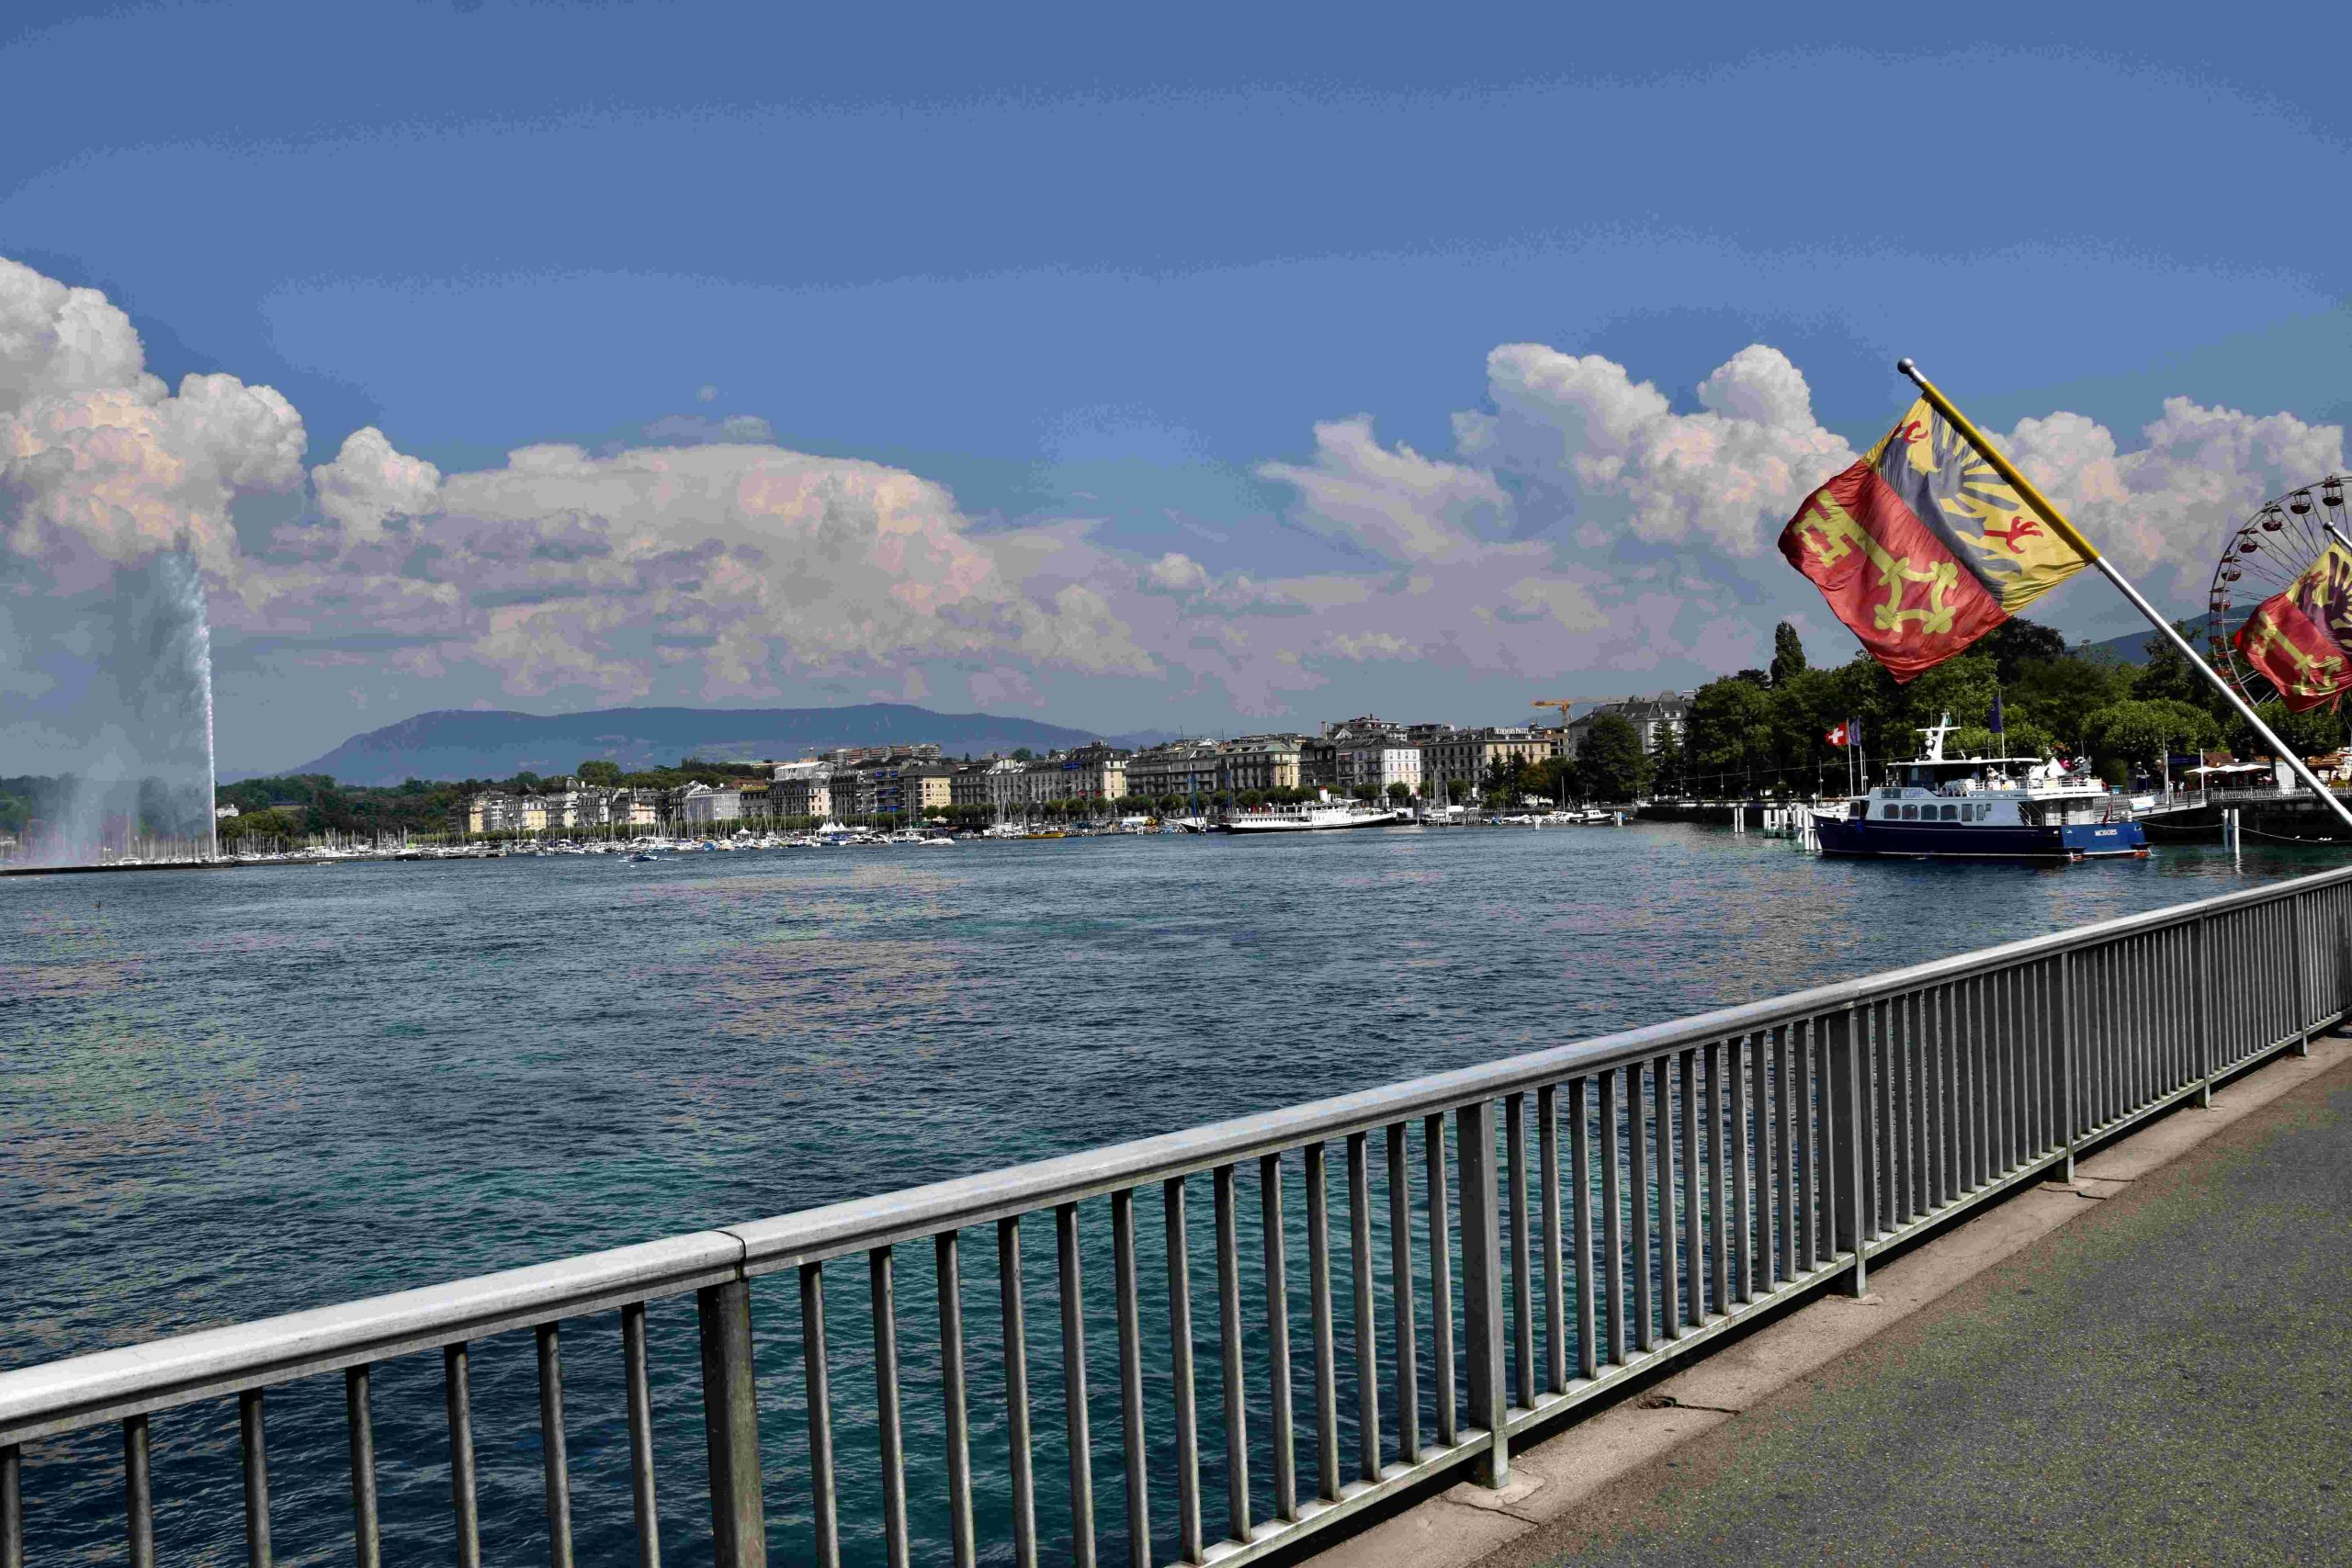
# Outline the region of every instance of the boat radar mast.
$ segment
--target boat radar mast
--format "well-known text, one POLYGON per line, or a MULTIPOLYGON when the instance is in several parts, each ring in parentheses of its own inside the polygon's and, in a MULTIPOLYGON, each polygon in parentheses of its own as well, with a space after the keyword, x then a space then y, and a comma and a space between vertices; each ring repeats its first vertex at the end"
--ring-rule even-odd
POLYGON ((1953 725, 1948 711, 1941 715, 1939 723, 1934 726, 1919 728, 1918 731, 1925 739, 1925 754, 1922 760, 1930 762, 1939 762, 1944 760, 1943 752, 1945 739, 1959 728, 1953 725))

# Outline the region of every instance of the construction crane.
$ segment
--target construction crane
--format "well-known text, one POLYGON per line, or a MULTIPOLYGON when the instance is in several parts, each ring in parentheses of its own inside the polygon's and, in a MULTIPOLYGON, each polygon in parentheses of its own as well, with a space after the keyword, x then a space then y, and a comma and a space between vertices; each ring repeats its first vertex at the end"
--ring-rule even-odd
POLYGON ((1561 728, 1565 729, 1569 721, 1570 710, 1576 705, 1585 703, 1608 703, 1624 701, 1621 695, 1581 695, 1577 697, 1563 699, 1538 699, 1531 703, 1531 706, 1557 708, 1561 716, 1561 728))

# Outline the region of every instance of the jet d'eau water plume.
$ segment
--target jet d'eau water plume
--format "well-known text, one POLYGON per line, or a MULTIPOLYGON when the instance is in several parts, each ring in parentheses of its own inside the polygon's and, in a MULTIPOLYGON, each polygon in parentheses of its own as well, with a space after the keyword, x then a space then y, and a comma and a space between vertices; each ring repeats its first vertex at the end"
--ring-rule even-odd
POLYGON ((0 780, 0 791, 15 796, 24 820, 16 864, 25 866, 85 864, 132 857, 148 862, 211 859, 216 854, 212 692, 209 633, 202 576, 189 553, 177 549, 115 571, 109 592, 13 604, 8 651, 23 657, 18 674, 23 686, 40 688, 26 705, 46 732, 35 758, 48 766, 30 776, 0 780))

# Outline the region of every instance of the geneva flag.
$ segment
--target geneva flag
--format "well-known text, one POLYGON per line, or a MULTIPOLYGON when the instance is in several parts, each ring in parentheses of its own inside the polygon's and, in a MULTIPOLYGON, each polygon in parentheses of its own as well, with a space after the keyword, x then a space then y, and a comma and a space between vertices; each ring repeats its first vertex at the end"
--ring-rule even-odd
POLYGON ((1979 451, 1922 398, 1869 454, 1809 496, 1780 536, 1781 553, 1821 591, 1830 608, 1899 682, 1962 652, 2014 614, 2090 562, 2033 513, 1979 451))
POLYGON ((2340 546, 2332 546, 2286 590, 2262 602, 2233 639, 2241 655, 2274 684, 2290 712, 2301 712, 2337 700, 2352 682, 2352 558, 2340 546))

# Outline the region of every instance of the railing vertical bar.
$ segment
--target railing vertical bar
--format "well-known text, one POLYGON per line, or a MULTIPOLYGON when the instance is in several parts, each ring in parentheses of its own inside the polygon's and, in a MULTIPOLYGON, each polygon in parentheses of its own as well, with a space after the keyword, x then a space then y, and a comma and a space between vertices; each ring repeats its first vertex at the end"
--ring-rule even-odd
POLYGON ((1566 1333, 1566 1286, 1564 1275, 1564 1246, 1557 1121, 1557 1086, 1545 1085, 1537 1092, 1538 1175, 1541 1190, 1541 1221, 1544 1237, 1544 1275, 1545 1314, 1546 1392, 1564 1393, 1567 1382, 1566 1333))
MULTIPOLYGON (((1085 1324, 1078 1204, 1068 1201, 1056 1207, 1057 1265, 1061 1316, 1065 1412, 1071 1513, 1071 1562, 1079 1568, 1093 1568, 1096 1561, 1096 1529, 1093 1500, 1091 1429, 1085 1345, 1085 1324)), ((1230 1167, 1225 1169, 1229 1201, 1230 1167)))
POLYGON ((873 1319, 877 1444, 883 1497, 882 1534, 888 1568, 907 1568, 910 1552, 909 1533, 895 1301, 894 1248, 885 1246, 868 1249, 871 1314, 873 1319))
POLYGON ((467 1345, 463 1342, 445 1347, 445 1398, 451 1459, 450 1480, 458 1558, 460 1568, 480 1568, 481 1551, 475 1465, 470 1423, 469 1365, 467 1345))
POLYGON ((1906 1224, 1923 1213, 1926 1206, 1922 1106, 1922 1066, 1928 1030, 1928 998, 1922 992, 1913 992, 1902 1000, 1900 1036, 1894 1047, 1897 1099, 1899 1220, 1906 1224))
MULTIPOLYGON (((1151 1568, 1153 1555, 1148 1499, 1149 1450, 1148 1447, 1137 1262, 1133 1188, 1112 1193, 1115 1303, 1118 1340, 1129 1568, 1151 1568)), ((1278 1156, 1267 1156, 1269 1205, 1279 1204, 1278 1156)), ((1280 1254, 1270 1247, 1271 1292, 1280 1296, 1280 1254)), ((956 1568, 969 1568, 960 1558, 956 1568)))
POLYGON ((272 1558, 266 1453, 265 1396, 262 1389, 250 1389, 240 1392, 239 1407, 243 1489, 244 1522, 249 1568, 270 1568, 272 1558))
POLYGON ((2296 1036, 2295 1056, 2309 1056, 2310 1026, 2313 1014, 2309 997, 2312 964, 2309 948, 2309 924, 2305 916, 2305 904, 2301 895, 2290 895, 2286 915, 2291 930, 2292 976, 2291 983, 2292 1013, 2283 1032, 2296 1036))
POLYGON ((1338 1501, 1341 1486, 1338 1434, 1336 1356, 1328 1208, 1328 1178, 1325 1145, 1318 1142, 1305 1145, 1304 1161, 1309 1258, 1311 1332, 1314 1350, 1318 1494, 1324 1501, 1338 1501))
POLYGON ((1432 1113, 1424 1120, 1423 1131, 1429 1212, 1429 1243, 1431 1280, 1432 1391, 1439 1444, 1451 1447, 1458 1439, 1457 1400, 1454 1352, 1454 1314, 1452 1270, 1451 1180, 1446 1152, 1446 1124, 1443 1115, 1432 1113))
MULTIPOLYGON (((1843 1196, 1843 1171, 1838 1163, 1834 1123, 1839 1091, 1832 1063, 1831 1019, 1815 1019, 1808 1021, 1806 1055, 1815 1126, 1812 1151, 1814 1222, 1808 1232, 1813 1250, 1808 1263, 1816 1267, 1827 1262, 1837 1252, 1836 1216, 1843 1196)), ((1850 1010, 1834 1015, 1851 1021, 1850 1010)))
POLYGON ((1737 1042, 1716 1041, 1707 1043, 1705 1063, 1708 1138, 1709 1247, 1713 1311, 1725 1314, 1731 1310, 1731 1269, 1728 1243, 1725 1144, 1726 1134, 1725 1059, 1736 1059, 1737 1042))
POLYGON ((1224 1426, 1226 1435, 1228 1535, 1234 1541, 1248 1542, 1251 1530, 1246 1395, 1234 1165, 1227 1164, 1215 1168, 1212 1183, 1216 1255, 1224 1426))
POLYGON ((1736 1297, 1743 1303, 1753 1300, 1758 1288, 1757 1235, 1755 1212, 1757 1189, 1751 1148, 1749 1078, 1751 1050, 1760 1061, 1760 1047, 1743 1035, 1726 1043, 1725 1074, 1730 1103, 1734 1204, 1733 1221, 1736 1231, 1737 1274, 1736 1297))
POLYGON ((140 1413, 122 1421, 125 1480, 127 1554, 130 1568, 153 1568, 155 1558, 152 1479, 150 1422, 148 1416, 140 1413))
POLYGON ((1931 1207, 1939 1209, 1957 1199, 1957 1164, 1953 1145, 1957 1123, 1954 1042, 1962 1023, 1955 987, 1946 983, 1936 990, 1936 1024, 1931 1051, 1931 1087, 1933 1097, 1931 1114, 1931 1207))
MULTIPOLYGON (((358 1568, 380 1568, 381 1553, 371 1415, 371 1366, 364 1363, 345 1370, 345 1410, 350 1455, 350 1480, 353 1507, 355 1555, 358 1568)), ((658 1562, 642 1567, 658 1568, 658 1562)))
POLYGON ((1532 1407, 1535 1397, 1533 1279, 1530 1224, 1531 1211, 1525 1132, 1525 1094, 1505 1096, 1505 1171, 1510 1225, 1509 1254, 1511 1296, 1512 1398, 1519 1407, 1532 1407))
POLYGON ((1953 1202, 1976 1184, 1971 1179, 1969 1141, 1972 1113, 1975 1105, 1975 1086, 1969 1076, 1969 1054, 1974 1049, 1979 1020, 1975 1016, 1975 980, 1960 980, 1952 986, 1952 1026, 1948 1061, 1952 1077, 1948 1101, 1953 1134, 1948 1145, 1951 1165, 1944 1195, 1953 1202))
POLYGON ((1624 1068, 1610 1067, 1600 1074, 1600 1115, 1598 1150, 1601 1160, 1604 1242, 1604 1269, 1607 1358, 1611 1364, 1623 1365, 1627 1352, 1626 1273, 1627 1256, 1626 1224, 1620 1122, 1624 1068))
POLYGON ((2072 1182, 2075 1172, 2075 1147, 2077 1140, 2080 1100, 2076 1087, 2075 1043, 2080 1037, 2076 1011, 2077 1002, 2072 953, 2063 953, 2056 956, 2056 1004, 2050 1011, 2055 1026, 2052 1042, 2053 1095, 2058 1114, 2058 1143, 2065 1152, 2058 1171, 2060 1180, 2072 1182))
POLYGON ((23 1517, 21 1482, 21 1453, 19 1445, 11 1444, 0 1447, 0 1568, 24 1568, 23 1517))
POLYGON ((1597 1375, 1600 1355, 1597 1338, 1596 1286, 1598 1280, 1594 1260, 1594 1235, 1592 1213, 1592 1139, 1589 1125, 1589 1079, 1579 1077, 1569 1082, 1570 1157, 1574 1171, 1573 1213, 1579 1375, 1589 1379, 1597 1375))
POLYGON ((1703 1280, 1706 1259, 1701 1184, 1699 1095, 1697 1078, 1697 1048, 1679 1052, 1679 1091, 1680 1117, 1684 1283, 1683 1319, 1690 1325, 1702 1324, 1707 1316, 1703 1280))
POLYGON ((1357 1471, 1360 1480, 1377 1481, 1381 1466, 1382 1437, 1379 1403, 1378 1332, 1374 1314, 1374 1266, 1373 1254, 1368 1134, 1351 1133, 1345 1142, 1352 1304, 1351 1320, 1358 1401, 1358 1442, 1357 1471))
MULTIPOLYGON (((657 1492, 655 1482, 649 1355, 646 1338, 646 1309, 644 1302, 627 1303, 619 1310, 624 1356, 632 1506, 638 1568, 659 1568, 661 1561, 657 1492)), ((372 1559, 362 1562, 362 1568, 378 1568, 372 1559)))
POLYGON ((1661 1338, 1670 1341, 1681 1336, 1683 1315, 1680 1307, 1680 1229, 1678 1217, 1678 1172, 1672 1056, 1661 1055, 1653 1060, 1653 1119, 1656 1141, 1655 1179, 1657 1192, 1658 1262, 1658 1314, 1661 1321, 1661 1338))
POLYGON ((1964 1038, 1966 1096, 1962 1107, 1965 1122, 1963 1140, 1966 1160, 1962 1186, 1970 1191, 1983 1185, 1986 1178, 1986 1112, 1992 1098, 1985 1070, 1986 1046, 1991 1026, 1989 1016, 1991 977, 1979 975, 1968 984, 1970 1026, 1964 1038))
POLYGON ((1815 1120, 1818 1104, 1814 1060, 1818 1035, 1817 1022, 1808 1021, 1790 1024, 1789 1074, 1784 1106, 1791 1141, 1793 1180, 1791 1207, 1794 1226, 1793 1246, 1789 1270, 1791 1279, 1807 1273, 1817 1260, 1820 1207, 1816 1164, 1819 1154, 1815 1120))
POLYGON ((548 1523, 551 1568, 571 1568, 573 1558, 559 1324, 548 1323, 536 1327, 546 1511, 548 1523))
POLYGON ((1200 1562, 1203 1551, 1197 1424, 1185 1179, 1170 1178, 1163 1186, 1170 1309, 1170 1370, 1176 1438, 1179 1550, 1182 1562, 1200 1562))
MULTIPOLYGON (((1276 1517, 1286 1522, 1297 1517, 1292 1375, 1289 1341, 1290 1323, 1287 1287, 1287 1239, 1283 1211, 1283 1175, 1281 1155, 1270 1154, 1261 1157, 1260 1168, 1268 1342, 1271 1444, 1273 1464, 1276 1517)), ((1408 1353, 1409 1357, 1409 1323, 1407 1319, 1408 1353)))
POLYGON ((1873 1235, 1886 1234, 1897 1224, 1897 1151, 1893 1071, 1896 1043, 1896 1026, 1903 1008, 1900 998, 1879 1002, 1874 1010, 1872 1051, 1873 1081, 1872 1088, 1873 1151, 1877 1161, 1876 1182, 1869 1228, 1873 1235))
POLYGON ((1834 1225, 1829 1245, 1830 1256, 1850 1255, 1852 1262, 1845 1282, 1848 1295, 1861 1297, 1867 1289, 1865 1192, 1868 1179, 1864 1119, 1867 1098, 1865 1039, 1857 1037, 1867 1028, 1868 1014, 1850 1006, 1830 1016, 1826 1021, 1822 1093, 1826 1126, 1824 1143, 1825 1190, 1834 1225))
POLYGON ((2166 1027, 2161 1005, 2166 998, 2168 977, 2155 959, 2165 941, 2165 932, 2153 932, 2134 942, 2130 981, 2134 1001, 2134 1106, 2145 1105, 2157 1097, 2166 1027))
POLYGON ((1796 1222, 1793 1144, 1797 1136, 1798 1117, 1791 1082, 1791 1035, 1794 1025, 1776 1026, 1771 1032, 1772 1108, 1769 1117, 1775 1128, 1772 1143, 1775 1186, 1773 1207, 1776 1223, 1776 1263, 1770 1277, 1774 1282, 1795 1276, 1796 1222))
POLYGON ((741 1278, 697 1290, 696 1296, 715 1563, 719 1568, 764 1568, 766 1549, 749 1282, 741 1278))
POLYGON ((2214 1036, 2216 1021, 2214 1001, 2212 934, 2210 920, 2199 919, 2192 928, 2191 970, 2194 991, 2194 1013, 2192 1026, 2193 1068, 2199 1086, 2199 1107, 2210 1109, 2211 1101, 2211 1081, 2215 1069, 2214 1036))
MULTIPOLYGON (((840 1562, 837 1506, 837 1481, 830 1410, 830 1372, 821 1262, 804 1263, 798 1271, 808 1411, 812 1524, 815 1559, 820 1568, 837 1568, 840 1562)), ((1017 1471, 1026 1466, 1026 1406, 1025 1369, 1016 1363, 1008 1365, 1008 1401, 1021 1433, 1014 1461, 1017 1471)), ((1017 1309, 1017 1238, 1008 1292, 1017 1309)), ((1007 1317, 1008 1346, 1017 1331, 1017 1311, 1007 1317)), ((1016 1500, 1015 1529, 1022 1522, 1016 1500)))
POLYGON ((1388 1223, 1392 1288, 1393 1352, 1400 1461, 1411 1465, 1420 1454, 1418 1337, 1411 1224, 1411 1194, 1407 1123, 1398 1121, 1385 1129, 1385 1163, 1389 1204, 1388 1223))
MULTIPOLYGON (((998 1223, 998 1259, 1007 1412, 1007 1438, 1014 1562, 1021 1568, 1035 1568, 1038 1559, 1035 1514, 1034 1461, 1021 1239, 1021 1215, 1001 1217, 998 1223)), ((1181 1409, 1191 1397, 1188 1342, 1177 1394, 1181 1409)), ((1181 1227, 1171 1227, 1171 1255, 1180 1244, 1181 1227)), ((831 1473, 829 1453, 824 1473, 830 1495, 831 1473)), ((812 1429, 817 1407, 812 1376, 811 1404, 812 1429)), ((1171 1292, 1180 1277, 1171 1266, 1171 1292)))
POLYGON ((1638 1350, 1648 1352, 1655 1346, 1652 1210, 1649 1145, 1653 1120, 1650 1109, 1647 1063, 1637 1062, 1627 1064, 1628 1099, 1629 1201, 1632 1208, 1632 1236, 1634 1261, 1634 1341, 1638 1350))
POLYGON ((2014 1066, 2020 971, 2013 967, 1997 972, 1993 982, 1996 1002, 1991 1055, 1992 1066, 1991 1085, 1996 1101, 1992 1120, 1994 1148, 1989 1163, 1994 1173, 2002 1176, 2016 1168, 2016 1087, 2014 1066))
POLYGON ((1455 1112, 1460 1148, 1468 1398, 1471 1425, 1487 1433, 1477 1470, 1478 1481, 1491 1489, 1507 1485, 1510 1471, 1503 1365, 1502 1294, 1493 1103, 1482 1099, 1455 1112))
MULTIPOLYGON (((955 1568, 973 1568, 978 1557, 969 1438, 967 1377, 962 1307, 959 1233, 952 1228, 934 1236, 934 1276, 940 1335, 944 1435, 948 1489, 950 1549, 955 1568)), ((1132 1223, 1123 1262, 1129 1277, 1124 1279, 1121 1316, 1123 1372, 1128 1363, 1134 1303, 1132 1294, 1132 1223)), ((1116 1214, 1120 1198, 1132 1198, 1125 1191, 1113 1199, 1116 1214)), ((1123 1393, 1129 1393, 1123 1378, 1123 1393)))

